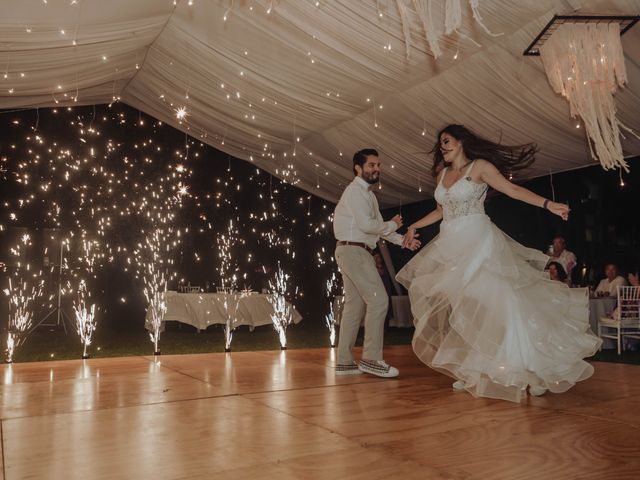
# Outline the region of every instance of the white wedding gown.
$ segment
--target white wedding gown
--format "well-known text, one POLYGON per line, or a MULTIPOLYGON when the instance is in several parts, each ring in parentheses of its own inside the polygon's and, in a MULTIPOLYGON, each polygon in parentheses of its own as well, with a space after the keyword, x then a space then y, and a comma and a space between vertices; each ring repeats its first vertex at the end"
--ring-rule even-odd
POLYGON ((439 183, 435 192, 435 200, 443 207, 443 219, 438 236, 426 246, 398 273, 397 278, 408 289, 416 328, 412 343, 416 355, 430 367, 464 382, 466 390, 475 396, 495 398, 519 402, 528 385, 547 388, 551 392, 563 392, 592 375, 593 367, 582 359, 597 352, 602 341, 589 330, 588 298, 585 289, 571 289, 563 283, 550 280, 544 269, 549 257, 540 252, 520 245, 496 227, 484 213, 487 185, 473 182, 469 176, 473 162, 463 177, 448 189, 439 183))

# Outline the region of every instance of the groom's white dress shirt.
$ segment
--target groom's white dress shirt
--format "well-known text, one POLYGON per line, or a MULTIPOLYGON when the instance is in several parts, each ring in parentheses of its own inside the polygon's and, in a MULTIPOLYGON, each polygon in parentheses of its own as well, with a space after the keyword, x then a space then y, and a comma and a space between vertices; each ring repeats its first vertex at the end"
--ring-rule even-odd
POLYGON ((357 175, 352 182, 347 186, 340 199, 334 212, 334 220, 333 225, 335 238, 340 241, 344 241, 365 243, 369 248, 374 249, 379 238, 381 237, 397 245, 402 245, 403 236, 395 232, 398 227, 394 221, 384 221, 380 212, 377 199, 367 182, 357 175))

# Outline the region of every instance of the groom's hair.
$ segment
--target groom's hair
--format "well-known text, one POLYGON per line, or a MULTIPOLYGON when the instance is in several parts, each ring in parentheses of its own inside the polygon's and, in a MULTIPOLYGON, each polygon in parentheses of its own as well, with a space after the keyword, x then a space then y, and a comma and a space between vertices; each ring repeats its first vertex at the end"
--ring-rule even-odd
POLYGON ((356 176, 357 172, 354 166, 358 165, 362 167, 367 161, 367 157, 372 155, 378 157, 379 155, 376 150, 371 148, 366 148, 368 149, 363 149, 355 153, 353 159, 353 171, 356 176))

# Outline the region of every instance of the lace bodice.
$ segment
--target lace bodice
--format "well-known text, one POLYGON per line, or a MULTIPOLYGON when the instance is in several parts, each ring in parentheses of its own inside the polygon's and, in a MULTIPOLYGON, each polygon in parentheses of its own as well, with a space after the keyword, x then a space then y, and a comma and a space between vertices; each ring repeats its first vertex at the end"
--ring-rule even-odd
POLYGON ((470 174, 472 168, 475 162, 471 162, 464 175, 448 189, 443 186, 443 180, 446 173, 446 168, 441 177, 434 194, 435 199, 443 207, 443 220, 450 220, 459 217, 474 214, 484 214, 484 203, 488 186, 484 183, 476 183, 471 179, 470 174))

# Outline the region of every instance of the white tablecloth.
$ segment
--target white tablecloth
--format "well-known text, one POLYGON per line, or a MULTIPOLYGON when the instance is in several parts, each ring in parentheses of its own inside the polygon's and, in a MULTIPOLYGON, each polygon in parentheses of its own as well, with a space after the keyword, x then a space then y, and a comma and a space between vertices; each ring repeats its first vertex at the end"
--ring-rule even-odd
MULTIPOLYGON (((611 312, 615 309, 617 301, 616 297, 601 297, 597 298, 589 298, 590 316, 590 326, 593 333, 597 335, 598 329, 598 322, 600 318, 609 316, 611 312)), ((614 340, 608 339, 604 339, 602 349, 612 349, 616 348, 616 344, 614 340)))
MULTIPOLYGON (((272 324, 271 316, 274 312, 274 308, 267 298, 271 295, 254 293, 248 295, 216 293, 179 293, 170 291, 165 293, 165 298, 167 310, 163 321, 176 321, 194 326, 199 330, 203 330, 214 324, 225 324, 229 312, 234 319, 233 326, 247 325, 252 327, 272 324), (228 303, 225 310, 225 299, 228 303)), ((299 323, 302 319, 301 314, 290 305, 292 313, 292 323, 299 323)), ((146 326, 149 330, 150 313, 148 309, 146 317, 146 326)))
MULTIPOLYGON (((394 327, 400 327, 409 328, 414 326, 413 319, 411 312, 409 297, 407 296, 391 296, 390 300, 392 312, 392 316, 389 321, 389 326, 394 327)), ((336 296, 333 302, 333 309, 336 322, 339 325, 344 306, 344 296, 336 296)), ((364 327, 364 316, 360 325, 364 327)))

